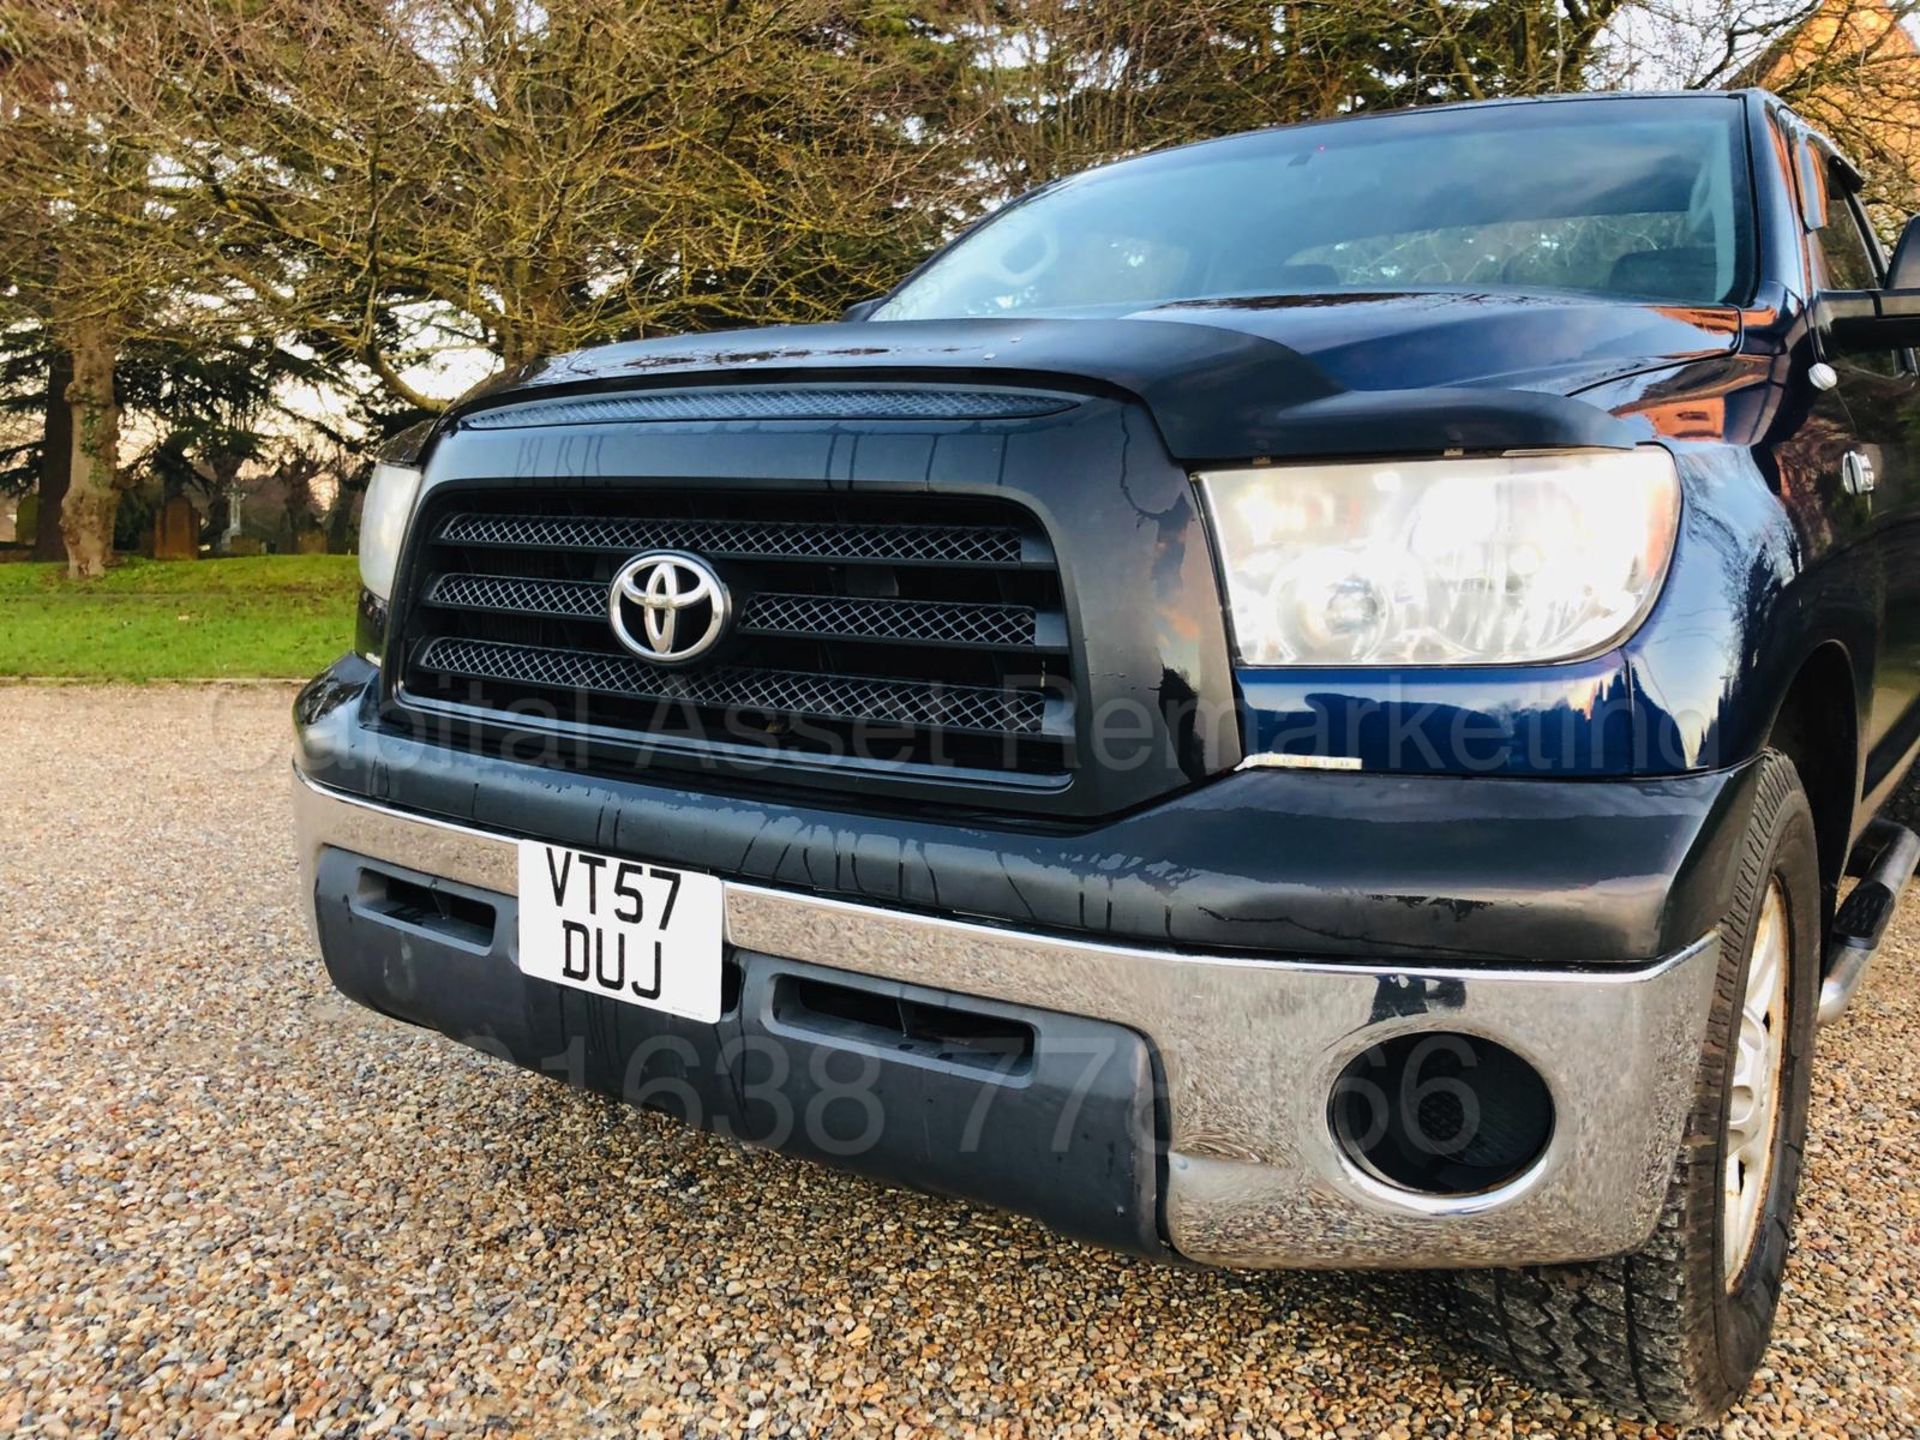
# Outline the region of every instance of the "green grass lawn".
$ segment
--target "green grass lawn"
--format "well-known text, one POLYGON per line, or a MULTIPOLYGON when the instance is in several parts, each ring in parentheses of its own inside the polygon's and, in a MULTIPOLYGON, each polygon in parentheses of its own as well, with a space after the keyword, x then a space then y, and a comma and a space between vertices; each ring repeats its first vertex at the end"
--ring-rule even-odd
POLYGON ((349 556, 272 556, 166 563, 127 558, 95 582, 69 582, 62 564, 0 563, 0 675, 138 681, 223 677, 305 678, 351 647, 358 582, 357 559, 349 556))

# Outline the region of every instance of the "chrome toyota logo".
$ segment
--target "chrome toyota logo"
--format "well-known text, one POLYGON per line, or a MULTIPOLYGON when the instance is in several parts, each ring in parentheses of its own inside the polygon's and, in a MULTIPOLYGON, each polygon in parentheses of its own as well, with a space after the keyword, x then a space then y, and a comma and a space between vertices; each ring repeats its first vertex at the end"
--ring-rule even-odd
POLYGON ((623 645, 639 657, 658 664, 684 664, 710 651, 722 636, 731 618, 731 596, 707 562, 692 554, 676 551, 650 551, 631 558, 614 576, 608 597, 610 624, 623 645))

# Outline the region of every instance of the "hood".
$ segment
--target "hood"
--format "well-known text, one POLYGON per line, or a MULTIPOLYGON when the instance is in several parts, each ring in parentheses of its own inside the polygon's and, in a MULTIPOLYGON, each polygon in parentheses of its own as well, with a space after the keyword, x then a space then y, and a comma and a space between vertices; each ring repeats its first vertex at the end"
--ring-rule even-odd
POLYGON ((1276 297, 1165 306, 1124 316, 876 322, 768 328, 616 344, 544 359, 498 377, 461 400, 443 425, 476 411, 548 396, 619 389, 812 383, 844 378, 1052 386, 1122 392, 1148 406, 1175 458, 1196 463, 1264 457, 1632 445, 1636 432, 1604 410, 1574 398, 1579 390, 1634 372, 1730 352, 1739 342, 1739 311, 1575 297, 1447 292, 1276 297))

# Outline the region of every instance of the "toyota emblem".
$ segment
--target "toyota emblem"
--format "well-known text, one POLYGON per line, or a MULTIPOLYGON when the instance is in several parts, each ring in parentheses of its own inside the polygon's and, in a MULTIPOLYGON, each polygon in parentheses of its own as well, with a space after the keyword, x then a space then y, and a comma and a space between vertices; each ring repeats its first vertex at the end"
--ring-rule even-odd
POLYGON ((709 652, 723 636, 731 618, 731 594, 710 566, 698 556, 678 551, 649 551, 629 559, 614 576, 608 595, 609 620, 616 635, 629 651, 650 662, 667 665, 685 664, 709 652))

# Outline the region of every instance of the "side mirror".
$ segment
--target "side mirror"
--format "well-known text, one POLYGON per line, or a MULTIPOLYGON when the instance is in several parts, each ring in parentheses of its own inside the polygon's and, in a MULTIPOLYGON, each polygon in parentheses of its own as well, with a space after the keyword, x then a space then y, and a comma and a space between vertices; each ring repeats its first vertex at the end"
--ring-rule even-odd
POLYGON ((1831 349, 1838 352, 1871 352, 1920 347, 1920 288, 1898 291, 1824 291, 1817 297, 1814 308, 1816 321, 1831 349))
MULTIPOLYGON (((886 297, 880 296, 862 300, 848 306, 843 311, 840 317, 841 323, 851 323, 865 320, 884 303, 886 297)), ((1916 265, 1920 267, 1920 250, 1916 252, 1916 265)))
POLYGON ((1859 291, 1825 290, 1815 297, 1815 322, 1834 351, 1880 351, 1920 347, 1920 215, 1907 222, 1889 265, 1887 289, 1859 291))

